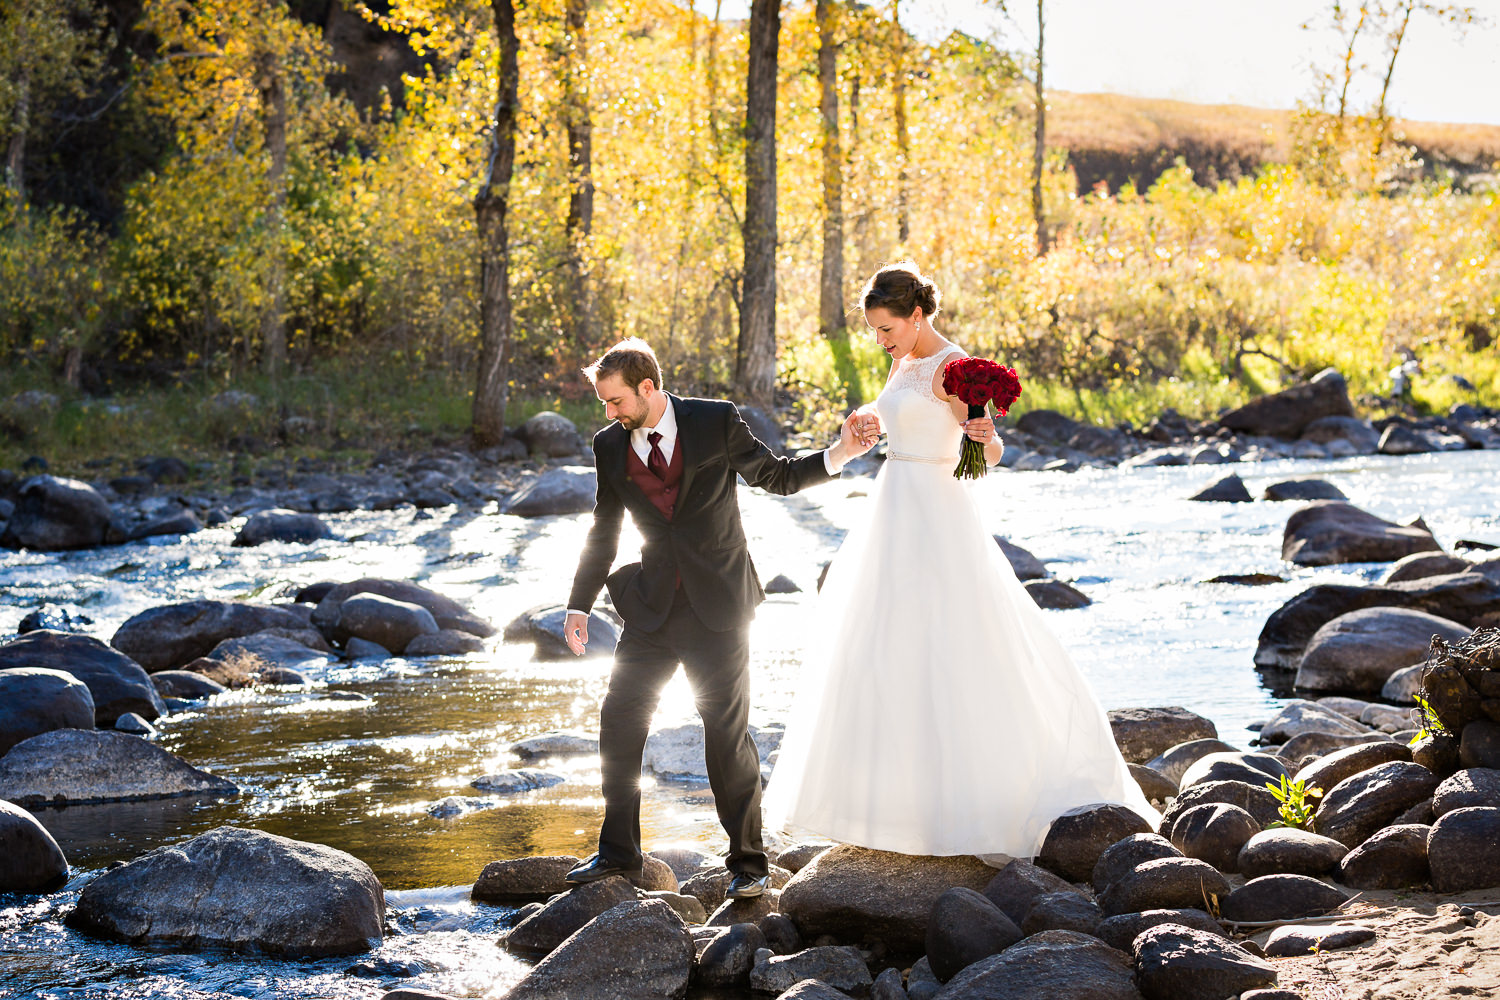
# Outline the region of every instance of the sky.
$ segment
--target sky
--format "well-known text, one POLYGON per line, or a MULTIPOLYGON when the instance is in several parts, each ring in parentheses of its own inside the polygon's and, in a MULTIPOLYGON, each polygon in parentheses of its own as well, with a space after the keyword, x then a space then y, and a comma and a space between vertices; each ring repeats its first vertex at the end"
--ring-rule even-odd
MULTIPOLYGON (((1331 4, 1324 0, 1045 0, 1047 22, 1045 80, 1049 89, 1084 92, 1107 92, 1208 103, 1229 103, 1288 109, 1313 91, 1312 62, 1335 60, 1341 48, 1336 36, 1300 28, 1306 20, 1323 14, 1331 4)), ((1422 14, 1413 18, 1402 47, 1388 101, 1393 115, 1414 120, 1500 124, 1500 0, 1469 0, 1487 24, 1470 26, 1462 38, 1450 27, 1422 14)), ((1025 0, 1009 0, 1017 18, 1010 21, 982 0, 902 0, 902 19, 920 38, 937 39, 955 28, 985 38, 997 32, 1006 48, 1029 49, 1035 45, 1035 4, 1025 0)), ((748 1, 724 0, 723 17, 747 17, 748 1)), ((1376 80, 1358 102, 1372 106, 1379 87, 1376 80)), ((1378 42, 1365 53, 1373 62, 1382 61, 1378 42)))

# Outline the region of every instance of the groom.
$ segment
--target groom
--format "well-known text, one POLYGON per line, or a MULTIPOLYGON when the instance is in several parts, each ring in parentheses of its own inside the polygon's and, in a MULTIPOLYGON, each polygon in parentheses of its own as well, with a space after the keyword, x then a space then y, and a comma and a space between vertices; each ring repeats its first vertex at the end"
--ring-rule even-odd
POLYGON ((605 814, 596 855, 567 873, 567 881, 576 885, 616 875, 636 876, 642 868, 639 778, 649 725, 661 690, 681 663, 685 667, 705 729, 707 770, 719 817, 729 837, 730 898, 758 897, 767 885, 768 863, 761 836, 759 753, 749 733, 748 627, 755 608, 764 596, 747 548, 737 502, 737 478, 782 496, 834 478, 845 463, 874 444, 853 414, 844 424, 839 442, 823 453, 797 459, 778 457, 752 434, 731 401, 681 398, 664 392, 659 364, 649 344, 633 338, 617 344, 585 370, 612 423, 594 437, 598 494, 594 515, 569 598, 565 630, 570 650, 581 655, 588 641, 588 613, 606 585, 624 624, 601 714, 600 746, 605 814), (643 538, 641 558, 610 573, 626 510, 643 538))

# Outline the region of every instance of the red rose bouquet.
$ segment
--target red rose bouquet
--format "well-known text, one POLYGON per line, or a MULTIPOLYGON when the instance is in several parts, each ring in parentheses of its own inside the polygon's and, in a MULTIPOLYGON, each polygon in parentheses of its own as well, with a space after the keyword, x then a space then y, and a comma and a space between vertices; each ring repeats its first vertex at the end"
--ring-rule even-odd
MULTIPOLYGON (((1014 369, 982 358, 966 357, 945 364, 942 383, 945 393, 959 399, 968 406, 968 419, 986 416, 986 405, 993 403, 1000 416, 1004 416, 1022 393, 1021 383, 1014 369)), ((976 479, 985 475, 986 467, 983 445, 965 435, 962 443, 960 460, 954 471, 954 477, 976 479)))

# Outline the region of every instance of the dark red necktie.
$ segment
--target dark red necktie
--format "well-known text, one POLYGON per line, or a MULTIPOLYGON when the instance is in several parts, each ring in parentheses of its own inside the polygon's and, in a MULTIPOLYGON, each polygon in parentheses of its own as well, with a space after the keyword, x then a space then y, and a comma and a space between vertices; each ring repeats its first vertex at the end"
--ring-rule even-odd
POLYGON ((668 463, 659 445, 663 434, 652 430, 647 436, 650 448, 647 464, 649 471, 659 479, 665 481, 668 469, 668 463))

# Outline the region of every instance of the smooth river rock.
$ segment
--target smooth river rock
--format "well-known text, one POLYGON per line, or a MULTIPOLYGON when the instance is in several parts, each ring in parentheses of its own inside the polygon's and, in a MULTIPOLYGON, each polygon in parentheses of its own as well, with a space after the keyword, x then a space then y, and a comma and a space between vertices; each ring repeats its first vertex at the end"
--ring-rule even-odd
POLYGON ((49 831, 28 811, 9 802, 0 800, 0 893, 41 893, 60 887, 68 880, 69 866, 61 849, 49 831))
POLYGON ((1392 673, 1424 659, 1433 636, 1437 635, 1452 643, 1472 632, 1467 626, 1419 610, 1376 607, 1349 612, 1325 624, 1312 636, 1298 665, 1295 682, 1298 689, 1378 696, 1392 673))
POLYGON ((15 498, 15 509, 0 528, 0 545, 11 548, 51 551, 89 548, 104 544, 109 533, 112 515, 109 505, 93 487, 81 481, 41 474, 21 482, 15 498))
POLYGON ((86 685, 93 701, 95 725, 111 727, 121 715, 132 712, 152 721, 166 712, 166 706, 140 665, 130 657, 91 637, 65 632, 37 629, 0 646, 0 670, 20 668, 39 668, 67 673, 86 685))
POLYGON ((1412 762, 1394 761, 1379 765, 1345 779, 1324 794, 1315 816, 1315 830, 1338 841, 1353 849, 1411 807, 1431 798, 1439 783, 1439 778, 1422 765, 1412 762))
POLYGON ((343 603, 358 593, 374 594, 393 600, 421 606, 429 611, 440 628, 451 629, 486 638, 496 633, 497 629, 490 623, 474 614, 458 602, 424 587, 407 581, 376 578, 362 578, 332 587, 322 597, 312 613, 311 623, 327 636, 335 632, 343 603))
POLYGON ((1434 888, 1440 892, 1453 892, 1500 887, 1500 807, 1464 807, 1449 812, 1438 818, 1428 837, 1428 858, 1434 888))
POLYGON ((90 934, 134 944, 181 949, 222 948, 292 957, 315 957, 359 953, 377 946, 382 938, 385 908, 382 884, 365 863, 344 852, 322 845, 302 842, 251 829, 220 827, 181 843, 162 847, 98 877, 84 889, 66 923, 90 934))
POLYGON ((1392 562, 1417 552, 1441 551, 1441 547, 1427 528, 1392 523, 1342 501, 1315 501, 1291 514, 1284 529, 1282 558, 1302 566, 1319 566, 1357 562, 1392 562))
POLYGON ((0 761, 0 798, 23 805, 75 805, 101 802, 134 801, 194 795, 233 796, 240 790, 233 782, 193 767, 150 742, 125 733, 61 729, 32 737, 15 746, 0 761))
POLYGON ((942 1000, 1051 1000, 1056 997, 1071 1000, 1141 1000, 1141 992, 1136 988, 1130 957, 1090 935, 1064 930, 1051 930, 1034 935, 996 955, 982 960, 957 973, 936 996, 942 1000))
POLYGON ((1148 821, 1132 810, 1122 805, 1101 804, 1058 817, 1051 825, 1036 858, 1036 863, 1071 882, 1088 881, 1100 856, 1109 846, 1131 835, 1152 832, 1148 821))
POLYGON ((1021 940, 1023 934, 1019 927, 987 897, 971 889, 959 887, 947 890, 937 900, 930 915, 926 935, 925 950, 931 969, 940 981, 946 982, 967 966, 1002 951, 1021 940))
POLYGON ((149 609, 127 620, 115 633, 110 644, 133 659, 148 672, 180 668, 200 657, 206 657, 218 644, 227 639, 247 636, 272 628, 300 630, 306 627, 306 620, 295 612, 275 606, 207 600, 196 600, 149 609))
POLYGON ((422 606, 369 593, 361 593, 351 597, 342 603, 335 631, 340 638, 357 637, 377 644, 393 653, 403 654, 411 642, 419 637, 436 634, 440 629, 431 612, 422 606))
POLYGON ((324 521, 314 514, 304 513, 283 509, 273 509, 258 512, 250 516, 237 534, 232 544, 241 547, 250 547, 272 542, 306 544, 334 537, 324 521))
POLYGON ((1211 720, 1178 706, 1164 707, 1114 709, 1107 713, 1116 744, 1127 761, 1134 763, 1145 763, 1176 746, 1198 740, 1213 739, 1218 736, 1215 724, 1211 720))
POLYGON ((505 995, 508 1000, 679 1000, 687 991, 695 955, 693 940, 683 922, 667 903, 657 899, 639 900, 630 899, 613 906, 566 939, 505 995))
POLYGON ((585 513, 593 509, 598 491, 595 470, 583 467, 562 467, 547 470, 525 484, 503 506, 502 513, 526 518, 585 513))
POLYGON ((95 708, 89 688, 70 673, 38 667, 0 668, 0 757, 17 744, 33 736, 59 729, 92 729, 95 725, 95 708))

